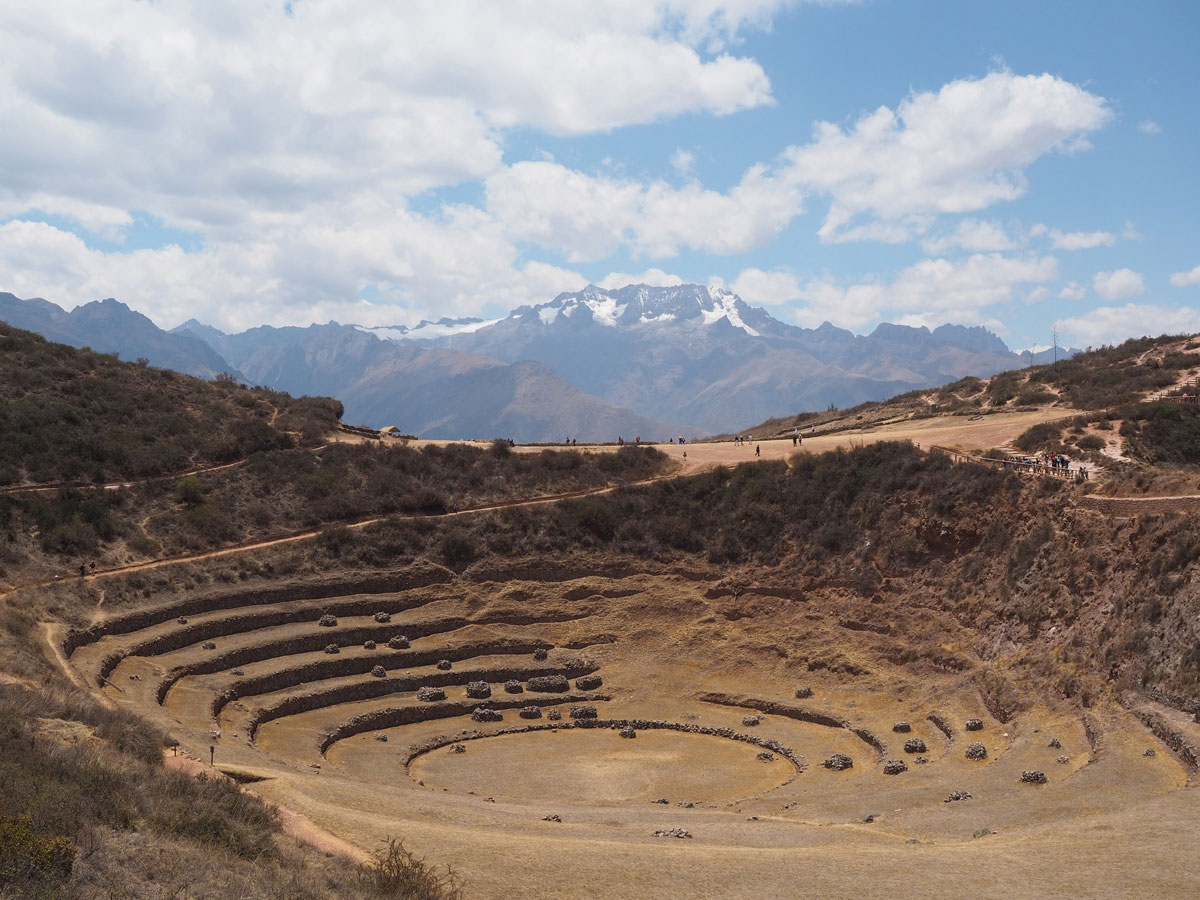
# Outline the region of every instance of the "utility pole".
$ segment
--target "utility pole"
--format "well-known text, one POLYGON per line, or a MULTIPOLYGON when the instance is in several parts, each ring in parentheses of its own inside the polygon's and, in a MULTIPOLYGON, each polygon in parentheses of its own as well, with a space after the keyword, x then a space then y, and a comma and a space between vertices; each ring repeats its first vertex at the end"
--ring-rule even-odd
POLYGON ((1057 363, 1058 336, 1059 334, 1059 328, 1057 323, 1053 323, 1051 328, 1053 349, 1053 358, 1055 367, 1057 363))

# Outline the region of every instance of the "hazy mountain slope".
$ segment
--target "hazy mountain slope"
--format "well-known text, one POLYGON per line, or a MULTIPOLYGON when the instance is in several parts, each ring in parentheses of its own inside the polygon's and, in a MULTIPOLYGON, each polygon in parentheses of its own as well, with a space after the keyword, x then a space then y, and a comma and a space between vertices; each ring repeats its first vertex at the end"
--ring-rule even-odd
POLYGON ((447 348, 428 348, 382 340, 363 329, 331 323, 300 328, 259 327, 236 335, 225 335, 203 326, 193 331, 223 348, 250 380, 293 393, 317 393, 335 395, 346 405, 346 419, 376 426, 395 425, 403 431, 430 438, 510 437, 521 441, 560 440, 615 440, 619 436, 664 440, 674 435, 696 436, 696 429, 670 425, 603 402, 583 392, 543 364, 531 362, 508 364, 487 357, 447 348))
POLYGON ((174 334, 160 329, 148 318, 111 298, 82 305, 68 313, 52 303, 41 299, 22 300, 9 293, 0 293, 0 319, 16 327, 35 332, 49 339, 77 347, 90 347, 98 352, 117 353, 124 360, 146 359, 153 365, 205 378, 211 378, 223 372, 240 375, 212 346, 191 334, 174 334))

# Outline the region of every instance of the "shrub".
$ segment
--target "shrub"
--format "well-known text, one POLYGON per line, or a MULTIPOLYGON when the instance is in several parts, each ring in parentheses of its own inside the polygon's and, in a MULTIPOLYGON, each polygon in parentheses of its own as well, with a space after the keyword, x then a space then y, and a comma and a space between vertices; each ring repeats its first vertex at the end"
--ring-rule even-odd
POLYGON ((1076 440, 1076 445, 1079 449, 1089 451, 1098 451, 1102 450, 1106 447, 1106 443, 1104 439, 1097 435, 1086 435, 1076 440))
POLYGON ((76 850, 68 838, 61 835, 46 837, 37 834, 31 818, 25 815, 14 818, 0 818, 0 887, 65 880, 71 875, 76 850))
POLYGON ((373 861, 361 871, 357 887, 368 896, 401 900, 461 900, 463 893, 458 879, 449 868, 441 875, 422 859, 417 857, 405 848, 400 840, 389 838, 383 849, 375 853, 373 861))
POLYGON ((1014 445, 1025 452, 1033 452, 1042 449, 1048 449, 1058 444, 1061 438, 1062 431, 1061 426, 1051 423, 1040 423, 1029 428, 1014 440, 1014 445))

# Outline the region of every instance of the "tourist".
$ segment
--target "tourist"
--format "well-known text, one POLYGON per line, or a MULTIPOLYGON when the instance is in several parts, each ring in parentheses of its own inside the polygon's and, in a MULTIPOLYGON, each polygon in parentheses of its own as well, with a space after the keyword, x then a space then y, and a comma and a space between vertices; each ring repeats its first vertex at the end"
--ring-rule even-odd
POLYGON ((756 445, 755 452, 755 456, 758 457, 760 456, 760 446, 756 445))

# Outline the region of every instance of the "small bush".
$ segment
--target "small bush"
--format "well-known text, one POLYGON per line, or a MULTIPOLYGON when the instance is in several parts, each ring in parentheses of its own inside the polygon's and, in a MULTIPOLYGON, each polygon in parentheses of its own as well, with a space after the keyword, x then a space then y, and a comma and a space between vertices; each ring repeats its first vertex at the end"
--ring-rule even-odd
POLYGON ((440 874, 422 859, 417 857, 405 848, 400 840, 389 838, 384 848, 376 853, 372 862, 362 870, 358 880, 358 888, 368 896, 401 900, 460 900, 463 896, 461 885, 449 867, 444 874, 440 874))

